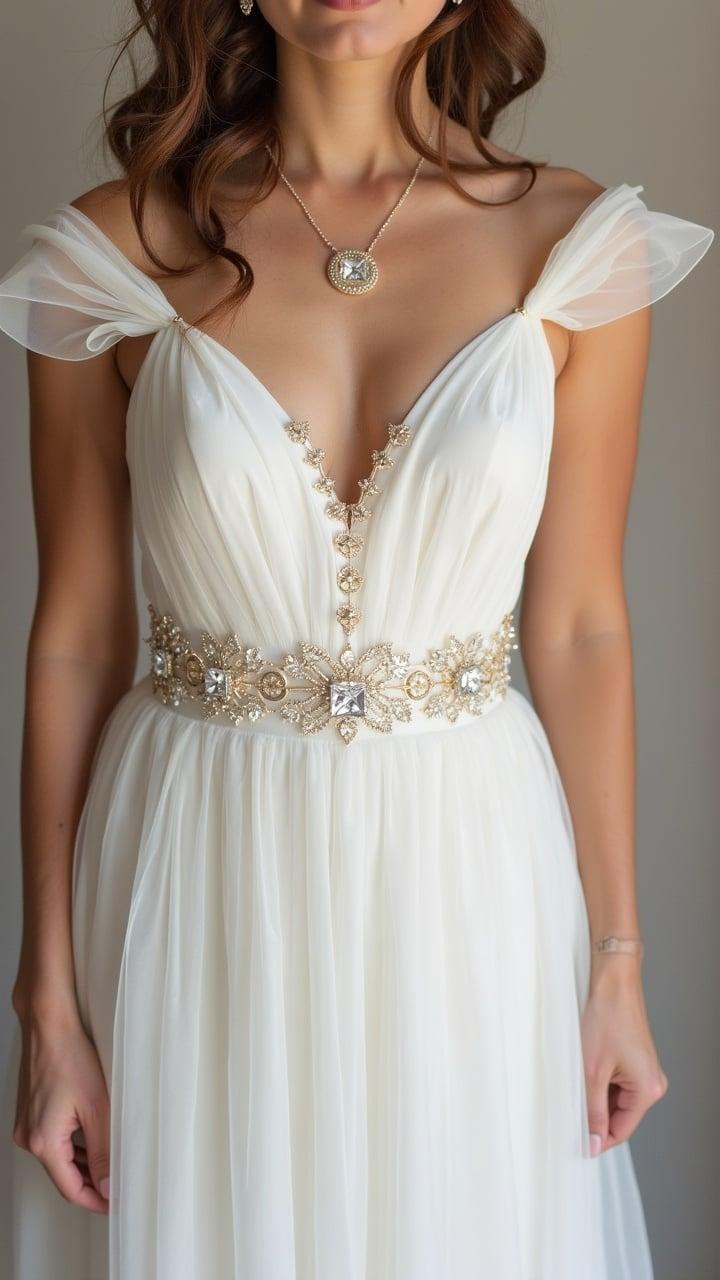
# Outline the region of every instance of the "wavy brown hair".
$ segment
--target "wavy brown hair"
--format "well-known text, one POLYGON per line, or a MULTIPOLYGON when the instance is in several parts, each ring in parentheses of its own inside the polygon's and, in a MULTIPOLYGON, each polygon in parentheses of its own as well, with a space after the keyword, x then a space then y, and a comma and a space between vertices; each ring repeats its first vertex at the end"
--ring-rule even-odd
MULTIPOLYGON (((275 120, 276 51, 274 31, 255 7, 250 17, 241 15, 238 0, 133 0, 138 17, 119 44, 106 84, 103 105, 106 143, 126 175, 133 219, 144 250, 164 275, 181 275, 193 268, 172 268, 158 257, 145 235, 144 210, 151 182, 166 183, 185 210, 209 255, 227 258, 237 269, 239 278, 228 294, 205 314, 245 298, 253 285, 251 262, 226 244, 226 230, 213 200, 216 181, 240 161, 250 162, 258 179, 238 210, 241 217, 268 195, 278 181, 277 166, 283 163, 282 141, 275 120), (129 51, 134 75, 133 91, 109 108, 106 101, 112 73, 125 53, 129 51), (132 52, 137 38, 149 38, 153 58, 144 79, 139 76, 132 52)), ((510 0, 466 0, 463 7, 450 5, 419 35, 398 71, 394 109, 404 137, 417 152, 441 167, 447 179, 462 197, 483 205, 455 180, 454 171, 470 172, 527 169, 531 189, 541 163, 526 159, 499 161, 484 144, 502 110, 537 83, 545 68, 545 46, 537 30, 510 0), (418 131, 411 113, 411 86, 418 63, 427 52, 427 91, 441 114, 437 151, 431 148, 418 131), (467 128, 483 160, 476 164, 448 161, 445 132, 450 118, 467 128)))

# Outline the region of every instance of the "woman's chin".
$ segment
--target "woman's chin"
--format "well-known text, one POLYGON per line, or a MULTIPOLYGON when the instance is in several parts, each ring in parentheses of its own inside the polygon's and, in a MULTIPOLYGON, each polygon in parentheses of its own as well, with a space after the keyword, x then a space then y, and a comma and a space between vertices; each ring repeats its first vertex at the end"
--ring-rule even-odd
POLYGON ((262 6, 264 16, 282 41, 322 58, 337 61, 349 61, 384 56, 414 41, 434 19, 442 6, 438 0, 303 0, 299 12, 290 12, 286 0, 265 0, 262 6))
POLYGON ((345 12, 350 11, 355 12, 360 10, 364 10, 382 3, 382 0, 314 0, 315 3, 320 5, 325 8, 332 10, 345 12))

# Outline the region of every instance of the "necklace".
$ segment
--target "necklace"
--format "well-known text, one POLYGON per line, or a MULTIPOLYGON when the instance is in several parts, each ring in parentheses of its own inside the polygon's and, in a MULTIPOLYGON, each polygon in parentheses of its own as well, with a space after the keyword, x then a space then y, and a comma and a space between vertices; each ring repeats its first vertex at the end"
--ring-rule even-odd
MULTIPOLYGON (((340 249, 326 237, 311 214, 302 198, 292 185, 281 168, 277 166, 279 175, 305 213, 308 219, 332 253, 326 268, 327 276, 331 284, 342 293, 354 295, 367 292, 376 286, 379 276, 378 264, 372 254, 372 250, 393 216, 398 211, 415 183, 424 159, 420 156, 410 180, 399 198, 365 250, 349 248, 340 249)), ((266 149, 273 159, 272 151, 266 142, 266 149)))

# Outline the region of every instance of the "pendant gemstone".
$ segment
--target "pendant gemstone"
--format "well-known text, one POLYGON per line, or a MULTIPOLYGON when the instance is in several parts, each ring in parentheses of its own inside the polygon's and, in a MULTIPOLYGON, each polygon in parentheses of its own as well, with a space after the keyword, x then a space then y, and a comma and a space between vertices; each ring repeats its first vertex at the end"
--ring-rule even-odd
POLYGON ((371 254, 365 251, 352 249, 344 249, 336 252, 328 262, 327 275, 332 285, 341 292, 348 294, 358 294, 367 292, 376 285, 379 275, 377 264, 371 254))
POLYGON ((350 716, 357 717, 366 715, 366 686, 365 682, 350 681, 330 682, 330 716, 350 716))

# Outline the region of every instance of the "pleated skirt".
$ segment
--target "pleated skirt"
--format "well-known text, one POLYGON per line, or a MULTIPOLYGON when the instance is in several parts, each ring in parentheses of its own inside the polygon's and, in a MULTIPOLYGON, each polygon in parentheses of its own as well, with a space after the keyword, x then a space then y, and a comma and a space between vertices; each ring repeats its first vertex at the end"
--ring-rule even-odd
MULTIPOLYGON (((580 1028, 591 962, 588 926, 568 807, 544 730, 529 701, 514 688, 486 715, 418 733, 360 735, 349 747, 334 735, 300 736, 293 726, 235 726, 199 720, 158 702, 146 676, 118 703, 103 730, 77 835, 73 874, 73 936, 80 1014, 98 1053, 111 1098, 110 1211, 104 1218, 66 1203, 34 1156, 15 1148, 11 1218, 13 1280, 652 1280, 652 1267, 642 1207, 628 1143, 590 1158, 580 1028)), ((4 1095, 11 1100, 16 1044, 4 1095)))

